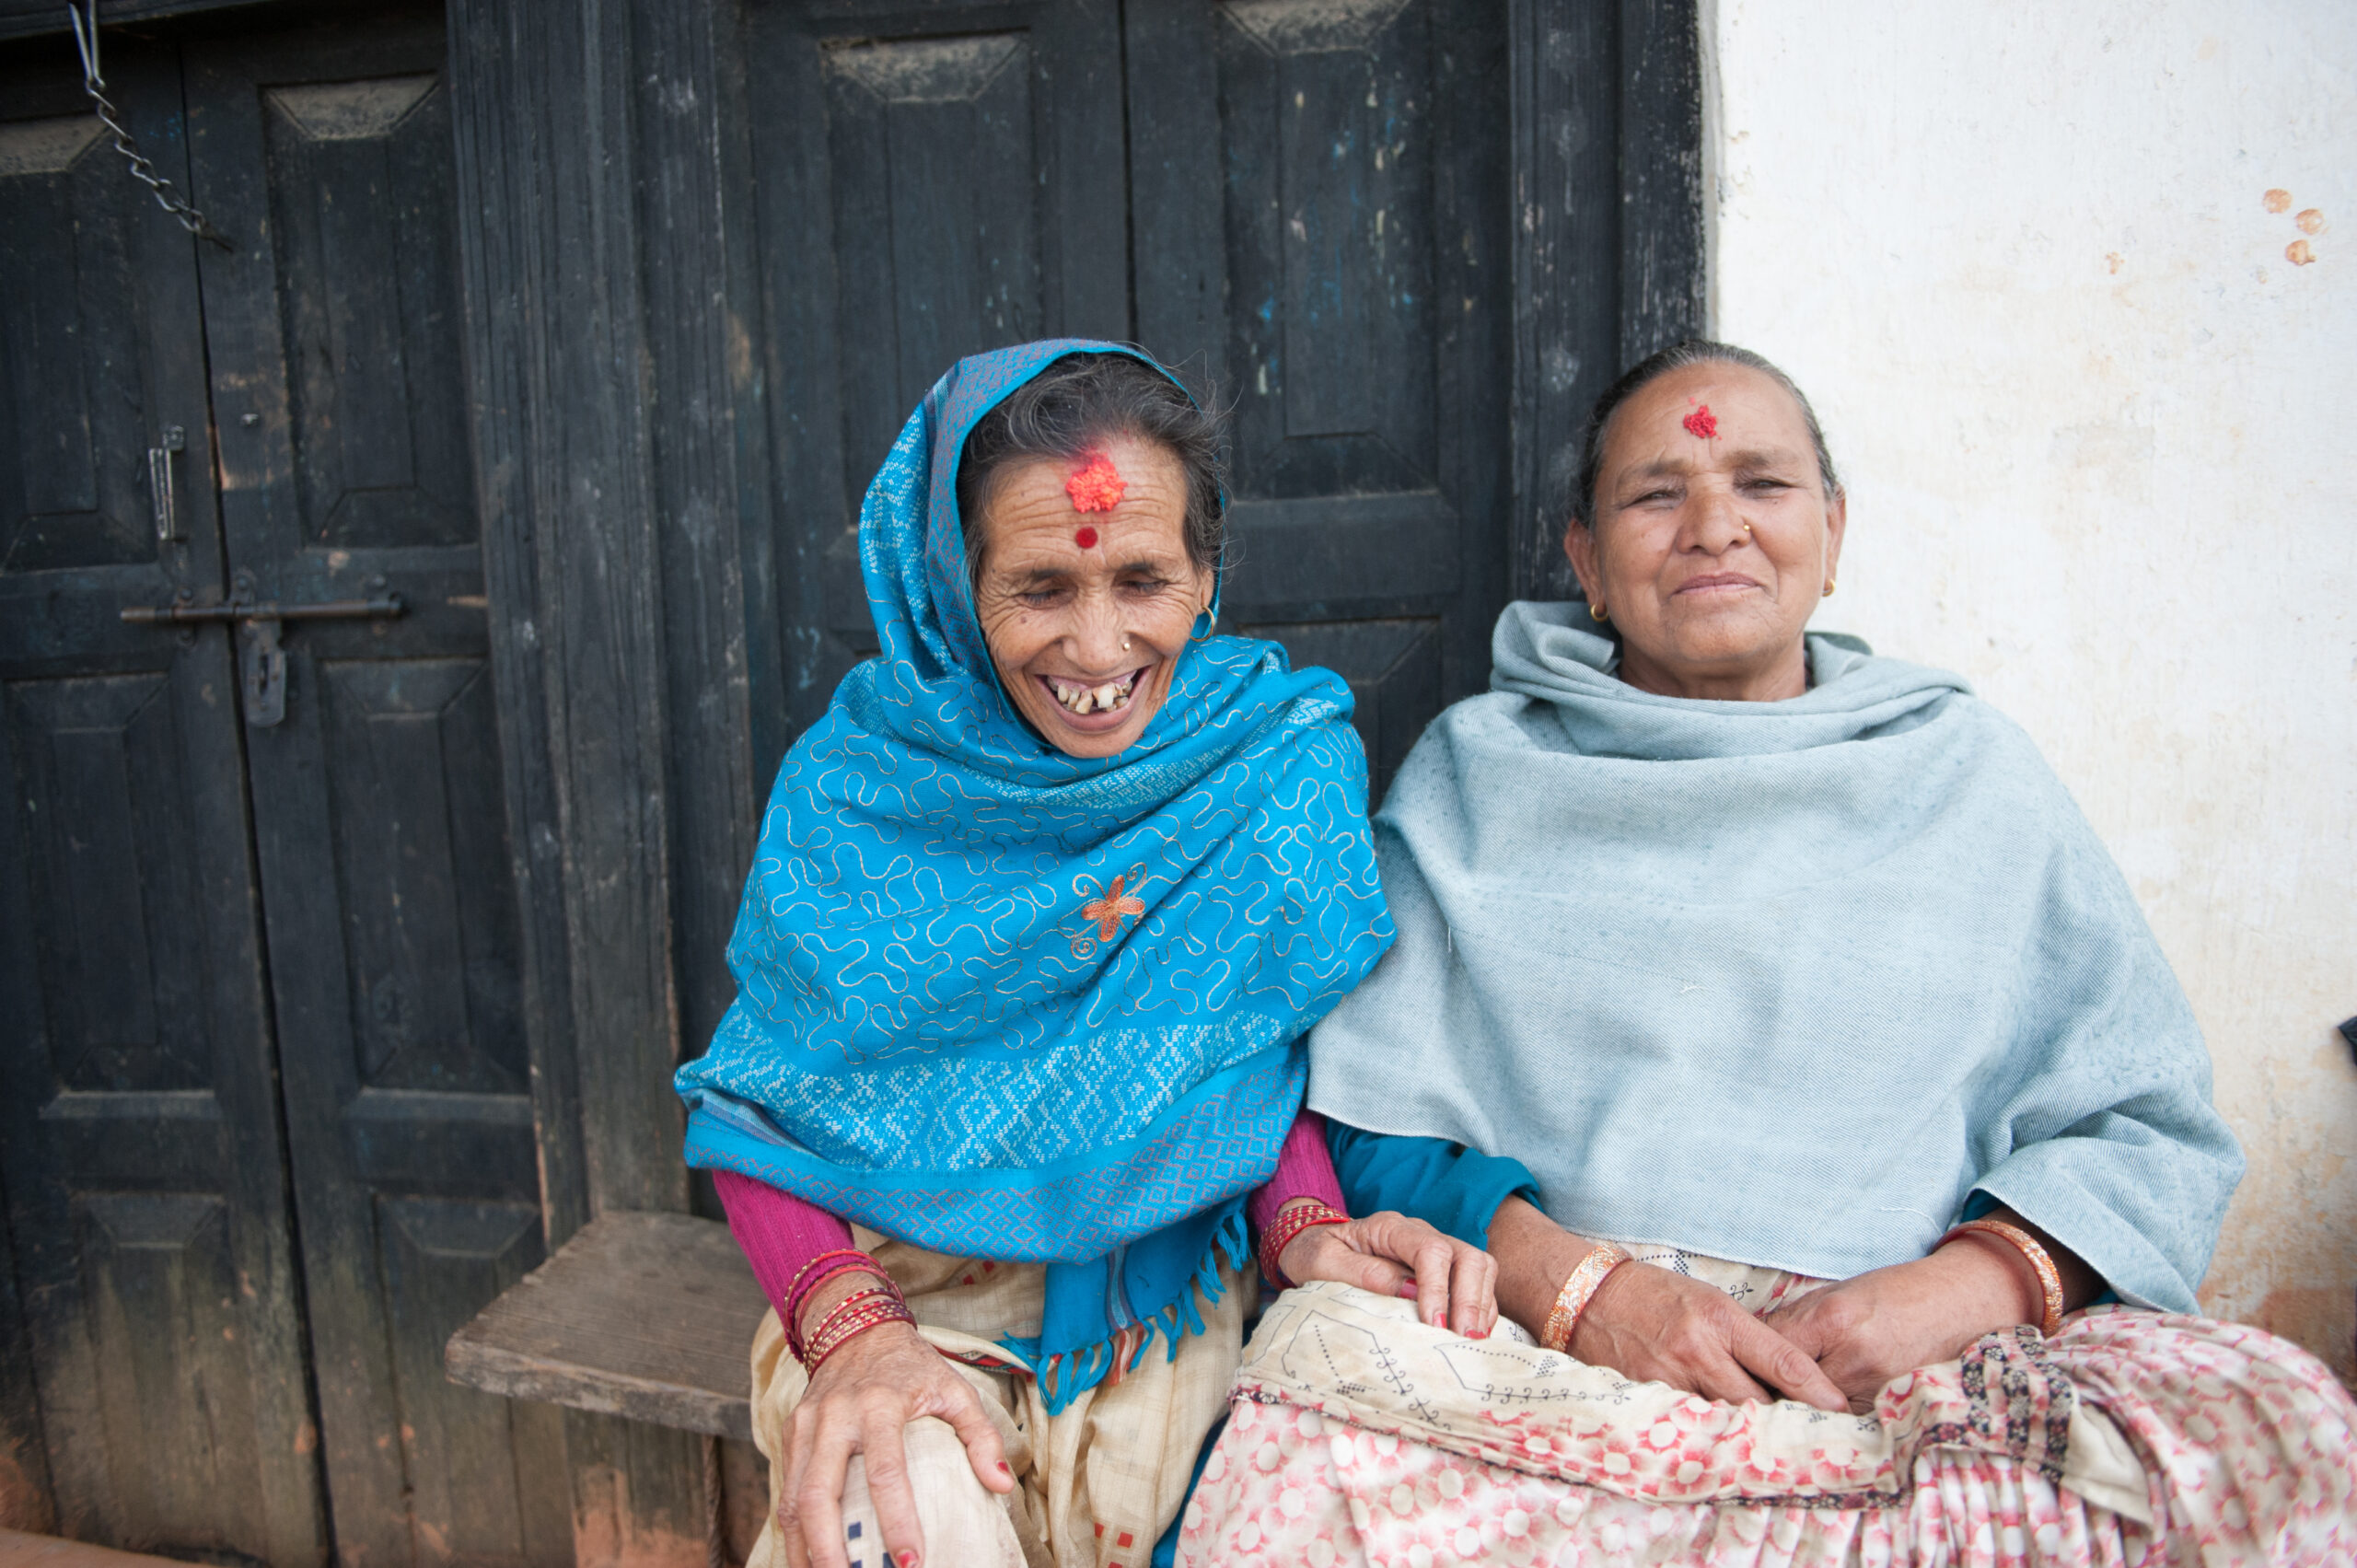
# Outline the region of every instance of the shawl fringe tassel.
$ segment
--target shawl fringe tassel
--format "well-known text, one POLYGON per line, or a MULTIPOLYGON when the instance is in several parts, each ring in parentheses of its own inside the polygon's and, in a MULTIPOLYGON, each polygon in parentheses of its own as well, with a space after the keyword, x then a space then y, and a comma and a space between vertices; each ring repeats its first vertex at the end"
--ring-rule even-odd
POLYGON ((1202 1331, 1204 1325, 1194 1297, 1201 1291, 1205 1304, 1217 1304, 1226 1292, 1219 1272, 1222 1256, 1239 1272, 1251 1264, 1248 1221, 1240 1207, 1221 1223, 1190 1282, 1171 1302, 1144 1320, 1127 1326, 1109 1338, 1075 1350, 1040 1358, 1040 1337, 1004 1336, 996 1342, 1035 1370, 1048 1414, 1060 1414, 1081 1394, 1102 1384, 1119 1385, 1124 1374, 1137 1365, 1158 1336, 1165 1345, 1166 1360, 1176 1360, 1181 1339, 1202 1331))

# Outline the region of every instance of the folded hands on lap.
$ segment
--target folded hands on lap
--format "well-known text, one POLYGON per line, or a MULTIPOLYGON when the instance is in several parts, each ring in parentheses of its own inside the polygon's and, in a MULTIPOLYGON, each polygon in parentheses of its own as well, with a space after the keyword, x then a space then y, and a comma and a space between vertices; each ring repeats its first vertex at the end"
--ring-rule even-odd
MULTIPOLYGON (((2005 1243, 1975 1237, 1949 1243, 1928 1257, 1820 1287, 1757 1319, 1709 1283, 1640 1263, 1624 1264, 1608 1274, 1580 1316, 1571 1341, 1571 1353, 1590 1364, 1729 1401, 1791 1399, 1829 1411, 1871 1411, 1875 1395, 1889 1379, 1915 1368, 1954 1359, 1984 1333, 2041 1318, 2042 1301, 2035 1277, 2005 1243)), ((1490 1238, 1500 1263, 1499 1298, 1504 1310, 1538 1332, 1564 1281, 1591 1246, 1518 1197, 1498 1209, 1490 1238)), ((2073 1307, 2088 1300, 2099 1283, 2075 1258, 2047 1239, 2073 1307)))

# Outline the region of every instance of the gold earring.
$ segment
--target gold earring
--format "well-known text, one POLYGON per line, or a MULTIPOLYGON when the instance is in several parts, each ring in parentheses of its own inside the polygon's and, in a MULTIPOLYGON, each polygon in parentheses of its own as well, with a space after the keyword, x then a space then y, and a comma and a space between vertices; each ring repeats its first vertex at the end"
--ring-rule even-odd
POLYGON ((1829 575, 1823 590, 1823 597, 1831 597, 1836 590, 1836 582, 1833 576, 1829 575))
POLYGON ((1599 601, 1592 601, 1589 608, 1592 619, 1600 623, 1608 621, 1609 617, 1605 605, 1599 601))

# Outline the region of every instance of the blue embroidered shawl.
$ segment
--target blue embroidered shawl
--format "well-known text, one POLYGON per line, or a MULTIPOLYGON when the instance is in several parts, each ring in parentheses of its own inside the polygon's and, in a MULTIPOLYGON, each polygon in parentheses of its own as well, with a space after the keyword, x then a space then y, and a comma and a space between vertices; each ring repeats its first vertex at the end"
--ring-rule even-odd
POLYGON ((1103 343, 1038 343, 960 361, 911 416, 865 497, 858 530, 863 571, 882 653, 846 676, 825 715, 793 747, 775 783, 728 955, 741 989, 704 1056, 679 1070, 691 1165, 735 1169, 894 1237, 949 1254, 1051 1264, 1044 1343, 1016 1347, 1045 1357, 1095 1346, 1062 1397, 1104 1371, 1105 1339, 1132 1323, 1191 1328, 1190 1279, 1215 1284, 1213 1246, 1243 1263, 1242 1197, 1271 1174, 1306 1081, 1300 1038, 1370 970, 1390 941, 1365 816, 1365 768, 1345 683, 1325 669, 1292 670, 1274 644, 1208 635, 1183 653, 1165 703, 1133 747, 1111 760, 1077 760, 1043 745, 1001 690, 975 616, 955 493, 956 464, 973 425, 1008 394, 1063 354, 1133 351, 1103 343))

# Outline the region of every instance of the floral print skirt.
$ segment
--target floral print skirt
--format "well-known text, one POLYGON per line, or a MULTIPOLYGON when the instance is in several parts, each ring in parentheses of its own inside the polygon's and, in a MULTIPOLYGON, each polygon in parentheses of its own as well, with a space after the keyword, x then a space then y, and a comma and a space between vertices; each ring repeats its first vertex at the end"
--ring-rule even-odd
MULTIPOLYGON (((1664 1563, 1753 1567, 1843 1564, 2039 1565, 2357 1562, 2357 1406, 2322 1364, 2298 1347, 2247 1326, 2111 1306, 2075 1313, 2050 1341, 2026 1328, 1984 1337, 1960 1361, 1921 1369, 1886 1386, 1871 1416, 1832 1415, 1795 1403, 1730 1405, 1612 1373, 1507 1337, 1469 1341, 1417 1323, 1411 1305, 1319 1283, 1286 1293, 1265 1315, 1238 1372, 1230 1417, 1185 1512, 1178 1563, 1202 1568, 1664 1563)), ((1761 1307, 1792 1294, 1790 1277, 1720 1264, 1732 1295, 1761 1307)))

